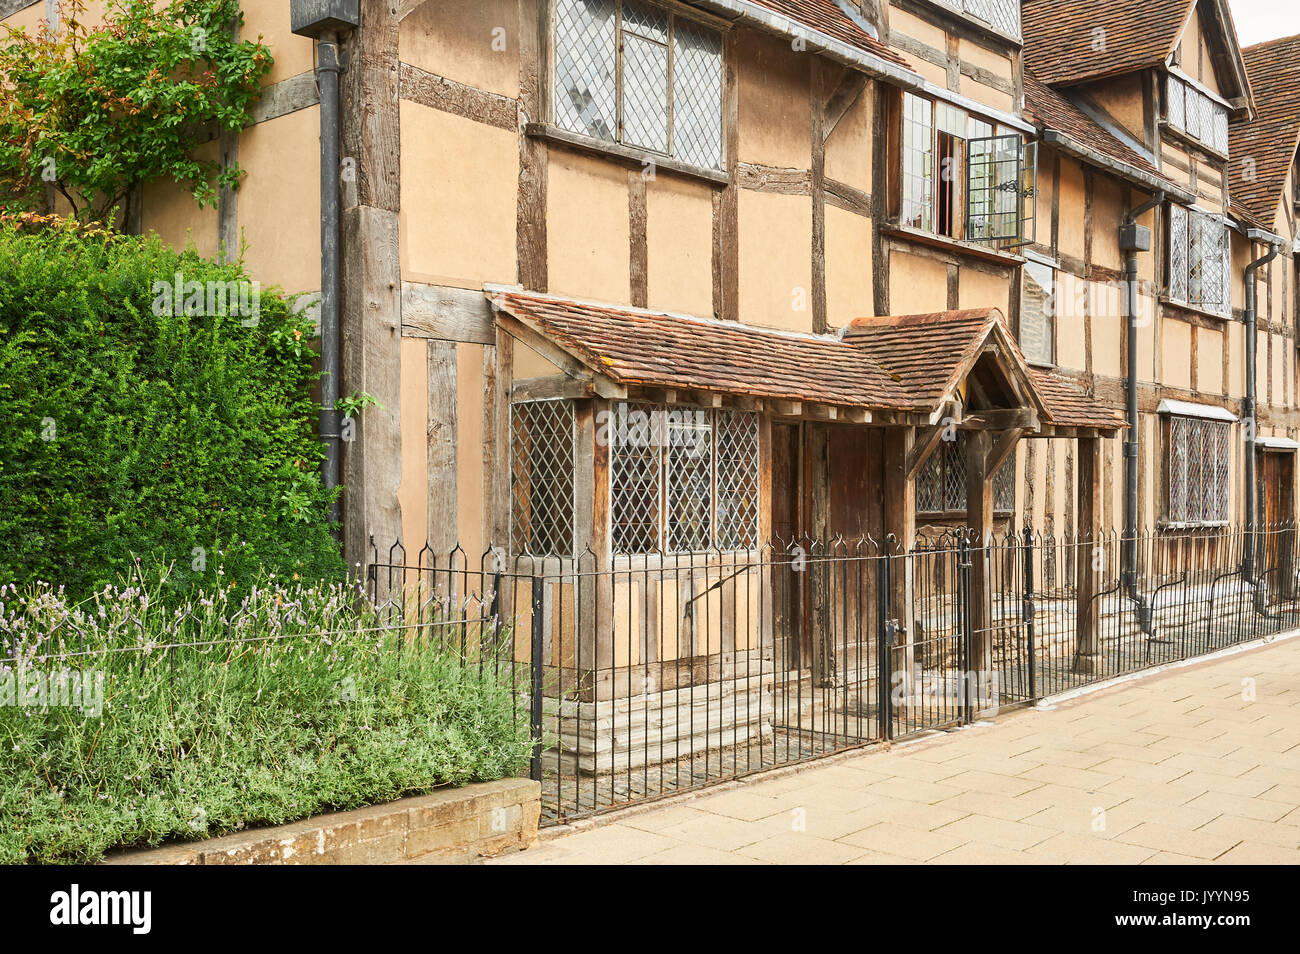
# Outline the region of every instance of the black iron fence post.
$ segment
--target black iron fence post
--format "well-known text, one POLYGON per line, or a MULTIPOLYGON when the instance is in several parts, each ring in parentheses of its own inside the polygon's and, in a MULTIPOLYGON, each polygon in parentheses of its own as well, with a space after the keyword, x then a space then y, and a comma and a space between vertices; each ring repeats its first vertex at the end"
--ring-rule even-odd
POLYGON ((1032 527, 1025 527, 1023 533, 1023 584, 1024 588, 1022 610, 1025 622, 1025 629, 1027 640, 1027 660, 1029 701, 1034 702, 1038 700, 1037 687, 1034 589, 1034 577, 1033 564, 1035 552, 1032 527))
POLYGON ((890 596, 892 592, 890 576, 892 557, 887 548, 880 562, 880 571, 877 575, 878 589, 877 603, 878 607, 877 633, 879 661, 879 684, 877 709, 880 721, 880 738, 887 740, 892 738, 892 716, 891 705, 893 628, 890 624, 890 596))
POLYGON ((542 779, 542 728, 543 708, 542 703, 543 681, 543 634, 544 630, 543 609, 543 579, 534 575, 532 579, 531 622, 531 644, 530 659, 531 673, 530 728, 533 740, 530 777, 539 783, 542 779))
POLYGON ((962 721, 966 724, 973 723, 973 708, 969 687, 970 667, 974 657, 973 600, 971 575, 972 565, 972 554, 968 535, 963 533, 959 542, 958 555, 958 604, 962 628, 959 655, 961 659, 959 674, 956 683, 961 694, 962 721))

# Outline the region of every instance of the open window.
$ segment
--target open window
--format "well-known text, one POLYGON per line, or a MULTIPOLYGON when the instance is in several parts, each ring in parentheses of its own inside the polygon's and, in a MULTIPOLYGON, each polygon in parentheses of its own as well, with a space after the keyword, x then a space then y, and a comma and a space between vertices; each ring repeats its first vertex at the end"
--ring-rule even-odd
POLYGON ((904 91, 898 102, 896 176, 891 177, 891 213, 899 225, 947 238, 990 244, 1004 249, 1033 242, 1036 216, 1036 143, 1027 143, 1019 133, 1008 133, 956 106, 904 91))

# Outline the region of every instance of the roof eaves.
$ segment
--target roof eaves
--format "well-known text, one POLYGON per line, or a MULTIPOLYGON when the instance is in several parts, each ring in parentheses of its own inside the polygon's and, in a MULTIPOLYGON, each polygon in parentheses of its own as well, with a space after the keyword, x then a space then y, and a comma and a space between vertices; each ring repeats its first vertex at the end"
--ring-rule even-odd
POLYGON ((1185 204, 1197 201, 1195 194, 1169 180, 1108 156, 1065 133, 1045 126, 1042 135, 1044 141, 1081 160, 1110 172, 1130 182, 1154 191, 1161 191, 1185 204))
POLYGON ((698 0, 697 6, 729 19, 745 21, 782 35, 802 39, 809 49, 902 87, 932 96, 981 115, 996 119, 999 123, 1023 132, 1032 132, 1032 126, 1016 114, 995 108, 952 92, 929 81, 906 66, 902 66, 831 36, 809 25, 747 0, 698 0))

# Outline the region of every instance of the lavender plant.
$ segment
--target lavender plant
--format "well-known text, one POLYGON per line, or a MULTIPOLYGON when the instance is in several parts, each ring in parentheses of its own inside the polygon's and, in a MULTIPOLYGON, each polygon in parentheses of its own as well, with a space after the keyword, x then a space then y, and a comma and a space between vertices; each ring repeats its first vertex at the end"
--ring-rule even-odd
POLYGON ((515 710, 508 663, 481 649, 481 640, 500 636, 493 628, 458 629, 424 606, 417 618, 396 605, 379 612, 362 599, 356 585, 264 578, 236 597, 229 588, 201 591, 181 605, 164 600, 165 579, 140 580, 105 587, 78 603, 50 583, 0 587, 0 863, 93 862, 114 848, 209 836, 397 798, 402 795, 518 773, 530 756, 527 720, 515 710))

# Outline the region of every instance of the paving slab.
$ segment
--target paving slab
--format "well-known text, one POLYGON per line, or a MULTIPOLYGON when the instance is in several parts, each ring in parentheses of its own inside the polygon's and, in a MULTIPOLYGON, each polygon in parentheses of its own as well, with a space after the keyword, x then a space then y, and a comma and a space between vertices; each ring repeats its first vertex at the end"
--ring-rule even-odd
POLYGON ((1005 711, 998 720, 891 746, 868 748, 773 777, 758 775, 737 784, 583 822, 579 830, 547 833, 538 847, 487 863, 542 864, 1300 864, 1300 638, 1288 638, 1252 650, 1169 670, 1058 701, 1054 707, 1005 711), (1244 681, 1253 679, 1253 699, 1243 696, 1244 681))

